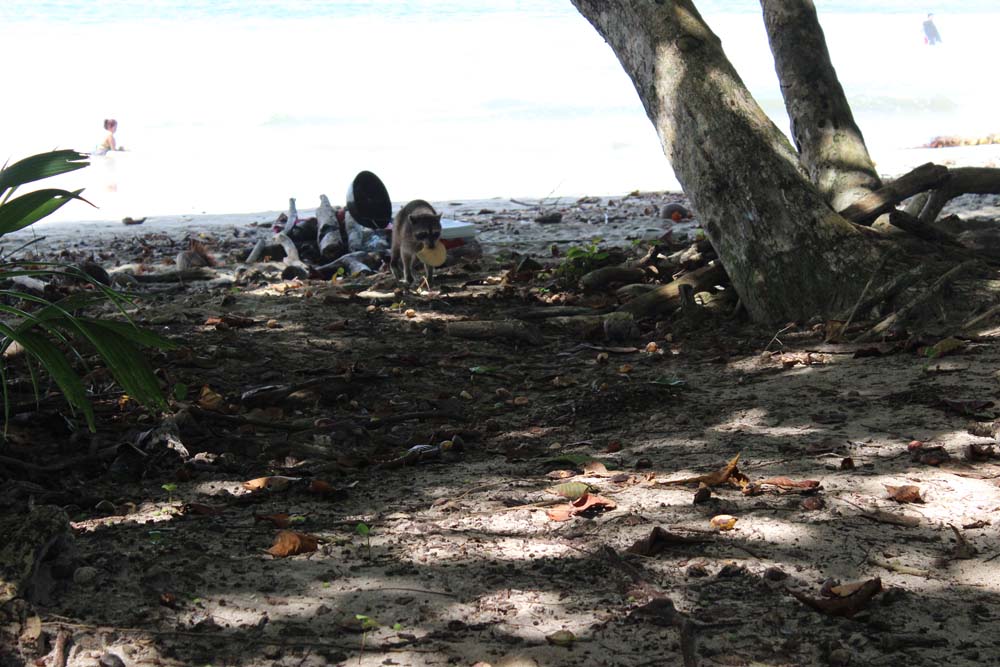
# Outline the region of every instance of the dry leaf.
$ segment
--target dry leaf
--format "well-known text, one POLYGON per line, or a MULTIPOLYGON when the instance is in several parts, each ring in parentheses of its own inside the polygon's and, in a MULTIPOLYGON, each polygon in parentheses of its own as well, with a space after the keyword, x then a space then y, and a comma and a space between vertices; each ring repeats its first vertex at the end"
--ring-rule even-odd
POLYGON ((590 461, 583 465, 583 471, 585 474, 598 475, 607 475, 609 472, 605 464, 599 461, 590 461))
POLYGON ((246 489, 253 491, 267 489, 273 491, 280 491, 286 489, 291 483, 299 480, 300 478, 287 477, 283 476, 268 476, 245 481, 242 486, 246 489))
POLYGON ((613 441, 607 445, 607 446, 603 451, 603 453, 615 453, 621 451, 622 447, 621 443, 618 441, 613 441))
POLYGON ((583 482, 568 482, 548 489, 549 492, 563 497, 569 500, 576 500, 581 498, 591 491, 591 486, 583 482))
POLYGON ((626 363, 621 365, 618 369, 618 373, 623 374, 627 374, 631 373, 633 369, 632 365, 626 363))
POLYGON ((950 337, 942 340, 930 347, 924 349, 924 353, 928 358, 935 359, 946 355, 965 346, 965 342, 956 338, 950 337))
POLYGON ((577 639, 574 633, 568 630, 560 630, 550 634, 545 637, 548 643, 557 646, 570 646, 577 639))
POLYGON ((710 521, 711 525, 718 530, 723 531, 728 531, 733 529, 738 519, 732 515, 715 515, 710 521))
POLYGON ((308 492, 318 495, 327 496, 338 495, 340 492, 336 488, 326 481, 317 479, 311 481, 308 487, 308 492))
MULTIPOLYGON (((726 482, 736 473, 740 476, 740 480, 745 480, 748 485, 749 479, 737 471, 737 466, 740 455, 739 453, 721 469, 708 474, 676 480, 668 480, 659 483, 666 485, 689 484, 704 484, 709 487, 719 485, 726 482)), ((738 483, 737 486, 745 486, 745 484, 738 483)))
POLYGON ((798 600, 810 607, 827 615, 851 618, 859 612, 867 608, 873 597, 883 590, 879 577, 866 582, 849 596, 830 599, 815 599, 793 590, 788 591, 798 600))
POLYGON ((674 534, 660 527, 654 527, 648 536, 635 542, 625 552, 648 557, 656 556, 671 546, 678 545, 687 545, 701 540, 694 540, 674 534))
POLYGON ((292 531, 282 530, 277 535, 274 545, 265 551, 276 557, 285 557, 305 553, 315 552, 318 548, 319 538, 312 535, 292 531))
POLYGON ((847 597, 855 593, 865 586, 869 582, 865 581, 858 581, 834 586, 829 589, 829 597, 847 597))
POLYGON ((199 407, 206 410, 220 412, 225 411, 225 399, 218 393, 211 389, 208 385, 204 385, 201 390, 197 403, 199 407))
POLYGON ((617 506, 613 501, 594 494, 587 494, 569 504, 557 505, 552 507, 547 510, 547 514, 550 519, 554 521, 564 521, 568 520, 574 516, 595 509, 613 509, 617 506))
POLYGON ((889 494, 889 498, 899 503, 924 503, 920 488, 914 485, 906 485, 900 486, 884 485, 889 494))
POLYGON ((290 524, 290 515, 283 513, 275 513, 277 514, 263 515, 254 514, 254 518, 255 522, 268 522, 277 528, 288 528, 290 524))

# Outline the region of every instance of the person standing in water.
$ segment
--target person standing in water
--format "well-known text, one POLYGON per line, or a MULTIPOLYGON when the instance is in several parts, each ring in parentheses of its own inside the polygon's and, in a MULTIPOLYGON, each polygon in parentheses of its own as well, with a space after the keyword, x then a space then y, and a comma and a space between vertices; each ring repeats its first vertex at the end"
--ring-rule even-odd
POLYGON ((925 43, 932 46, 943 41, 933 21, 933 14, 929 13, 926 20, 923 23, 923 29, 925 36, 925 43))
POLYGON ((118 126, 117 120, 113 119, 104 119, 104 128, 107 132, 105 138, 95 151, 95 155, 104 155, 110 151, 121 151, 125 149, 117 144, 114 136, 118 126))

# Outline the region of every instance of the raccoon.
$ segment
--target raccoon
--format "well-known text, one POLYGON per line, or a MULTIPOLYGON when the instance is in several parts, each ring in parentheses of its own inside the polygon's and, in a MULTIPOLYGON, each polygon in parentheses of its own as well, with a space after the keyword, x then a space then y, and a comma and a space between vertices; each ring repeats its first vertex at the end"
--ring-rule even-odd
MULTIPOLYGON (((413 265, 417 258, 417 253, 426 248, 433 250, 440 243, 441 229, 441 217, 427 201, 417 199, 407 203, 397 214, 393 222, 390 268, 395 278, 409 284, 413 279, 413 265), (401 264, 402 278, 399 274, 401 264)), ((425 264, 427 284, 429 288, 433 277, 433 267, 429 264, 425 264)))

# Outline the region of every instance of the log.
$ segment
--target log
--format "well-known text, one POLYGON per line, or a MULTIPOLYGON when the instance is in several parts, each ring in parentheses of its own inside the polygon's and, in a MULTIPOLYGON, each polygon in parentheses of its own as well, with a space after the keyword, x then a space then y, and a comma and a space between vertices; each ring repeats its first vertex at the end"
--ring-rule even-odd
POLYGON ((619 265, 598 268, 584 275, 580 280, 580 286, 585 291, 597 291, 605 288, 614 283, 632 284, 641 282, 645 276, 644 269, 619 265))
POLYGON ((949 179, 930 195, 919 214, 920 221, 927 224, 933 223, 948 202, 953 198, 962 194, 1000 194, 1000 169, 992 168, 967 167, 949 170, 949 179))
POLYGON ((347 246, 342 239, 335 211, 325 195, 320 195, 321 203, 316 212, 317 222, 317 241, 320 254, 323 258, 332 259, 347 251, 347 246))
POLYGON ((726 280, 726 274, 722 266, 714 263, 695 270, 653 291, 638 297, 620 307, 619 311, 631 313, 636 319, 654 316, 676 307, 680 304, 680 285, 690 285, 696 292, 701 291, 726 280))
POLYGON ((864 225, 869 225, 881 215, 894 209, 898 203, 921 192, 938 187, 950 177, 946 167, 927 162, 885 186, 863 197, 840 212, 841 216, 853 222, 864 225))

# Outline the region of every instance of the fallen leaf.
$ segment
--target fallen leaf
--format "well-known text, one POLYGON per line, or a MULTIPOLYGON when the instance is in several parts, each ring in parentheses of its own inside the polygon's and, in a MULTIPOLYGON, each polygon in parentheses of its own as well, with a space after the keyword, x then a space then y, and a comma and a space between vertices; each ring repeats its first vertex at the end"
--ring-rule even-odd
POLYGON ((906 485, 900 486, 884 485, 889 494, 889 498, 899 503, 923 503, 925 502, 921 494, 920 487, 913 485, 906 485))
POLYGON ((879 577, 865 582, 851 594, 845 597, 840 597, 829 599, 815 599, 793 590, 789 591, 794 597, 804 604, 822 613, 833 616, 850 618, 867 608, 873 597, 883 590, 879 577))
POLYGON ((342 492, 324 480, 312 480, 309 485, 307 490, 310 493, 323 496, 329 496, 338 495, 342 492))
POLYGON ((733 516, 724 514, 715 516, 710 520, 710 524, 719 531, 728 531, 733 529, 738 519, 733 516))
POLYGON ((568 630, 560 630, 550 634, 545 637, 548 643, 557 646, 571 646, 576 639, 575 634, 568 630))
POLYGON ((319 539, 312 535, 292 531, 282 530, 277 535, 274 545, 265 551, 276 557, 285 557, 305 553, 313 552, 318 549, 319 539))
POLYGON ((264 515, 254 514, 254 518, 255 522, 268 522, 277 528, 288 528, 290 524, 290 515, 283 513, 275 513, 277 514, 264 515))
POLYGON ((616 505, 613 501, 594 494, 587 494, 568 504, 553 506, 547 510, 547 514, 550 519, 554 521, 566 521, 576 515, 584 513, 588 511, 597 509, 606 510, 615 509, 616 505))
POLYGON ((993 445, 982 445, 974 443, 969 445, 967 452, 967 458, 971 461, 981 462, 996 458, 997 458, 996 450, 993 445))
POLYGON ((932 466, 938 466, 950 460, 950 456, 943 446, 938 446, 930 447, 923 446, 912 449, 910 452, 911 461, 932 466))
MULTIPOLYGON (((738 453, 722 468, 714 472, 699 476, 674 480, 668 480, 660 482, 660 484, 667 485, 692 484, 704 484, 710 487, 719 485, 728 481, 731 476, 737 471, 737 464, 741 454, 738 453)), ((743 476, 741 477, 749 483, 750 481, 743 476)))
POLYGON ((200 408, 207 410, 217 412, 224 412, 226 408, 225 400, 220 394, 216 392, 207 385, 203 385, 197 403, 200 408))
POLYGON ((650 534, 632 544, 625 552, 648 557, 653 557, 661 553, 672 546, 679 545, 688 545, 694 542, 700 542, 705 540, 695 540, 677 535, 657 526, 653 528, 650 534))
POLYGON ((632 364, 623 364, 617 369, 619 374, 628 374, 632 372, 633 368, 632 364))
POLYGON ((868 581, 859 581, 857 582, 851 582, 844 584, 832 586, 829 590, 829 594, 828 597, 847 597, 854 594, 866 585, 868 581))
POLYGON ((965 346, 966 342, 952 337, 942 339, 942 340, 930 347, 924 348, 924 355, 932 359, 938 358, 946 355, 965 346))
POLYGON ((821 496, 811 496, 803 499, 801 503, 800 502, 802 508, 808 511, 816 511, 821 509, 825 506, 825 502, 821 496))
POLYGON ((603 453, 615 453, 621 451, 622 447, 621 443, 618 441, 613 441, 607 445, 607 446, 603 451, 603 453))
POLYGON ((580 499, 591 491, 591 486, 583 482, 568 482, 548 489, 549 492, 563 497, 571 501, 580 499))
POLYGON ((245 481, 242 486, 246 489, 253 491, 267 489, 273 491, 280 491, 285 489, 293 482, 295 482, 302 478, 297 478, 281 476, 268 476, 245 481))
POLYGON ((591 461, 583 465, 583 471, 585 474, 598 475, 607 475, 609 472, 605 464, 599 461, 591 461))

